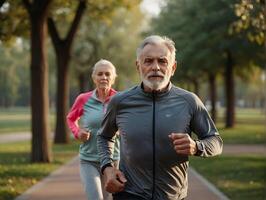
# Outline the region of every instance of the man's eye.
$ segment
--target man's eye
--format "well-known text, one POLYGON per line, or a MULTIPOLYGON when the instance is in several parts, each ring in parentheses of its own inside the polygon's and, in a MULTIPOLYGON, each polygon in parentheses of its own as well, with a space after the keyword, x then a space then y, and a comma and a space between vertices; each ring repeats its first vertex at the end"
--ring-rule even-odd
POLYGON ((109 77, 110 75, 110 73, 108 72, 104 74, 106 75, 105 76, 109 77))
POLYGON ((167 64, 168 63, 166 59, 159 59, 158 62, 162 64, 167 64))
POLYGON ((151 59, 145 59, 144 63, 152 63, 154 61, 151 59))
POLYGON ((104 74, 101 72, 96 75, 101 76, 104 74))

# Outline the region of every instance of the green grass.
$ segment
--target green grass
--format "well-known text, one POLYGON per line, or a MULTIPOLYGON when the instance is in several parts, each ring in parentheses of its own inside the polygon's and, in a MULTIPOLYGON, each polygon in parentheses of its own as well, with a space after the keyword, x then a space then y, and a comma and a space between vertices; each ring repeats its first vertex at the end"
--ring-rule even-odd
MULTIPOLYGON (((16 107, 14 108, 7 108, 9 109, 0 108, 0 134, 8 133, 13 132, 21 132, 30 131, 31 129, 31 117, 30 108, 25 107, 16 107)), ((55 122, 55 116, 53 111, 51 111, 50 118, 50 124, 51 130, 53 130, 55 122)))
POLYGON ((0 165, 0 200, 8 200, 12 199, 22 193, 30 187, 67 161, 71 159, 75 155, 77 155, 78 149, 78 144, 73 142, 73 143, 66 145, 53 145, 53 161, 47 164, 41 163, 37 163, 31 164, 29 159, 30 155, 30 142, 24 142, 22 143, 17 143, 1 144, 0 149, 0 158, 1 156, 0 165))
POLYGON ((190 160, 190 164, 201 174, 227 195, 230 199, 235 200, 248 200, 252 199, 261 200, 266 200, 266 157, 255 155, 244 155, 242 156, 223 156, 205 159, 193 157, 192 156, 190 160))
MULTIPOLYGON (((265 184, 266 177, 265 173, 266 169, 266 160, 265 156, 257 155, 246 155, 242 156, 222 156, 205 159, 191 157, 191 164, 195 169, 208 179, 231 199, 236 200, 254 199, 258 200, 262 199, 266 200, 265 188, 265 184)), ((54 161, 50 164, 29 164, 29 159, 30 143, 18 143, 16 144, 1 144, 0 149, 0 200, 4 200, 11 199, 24 191, 69 159, 78 151, 77 144, 53 146, 54 156, 54 161)), ((223 139, 225 144, 266 144, 265 113, 255 109, 236 109, 236 127, 229 129, 225 129, 223 121, 223 110, 219 110, 217 127, 223 139)), ((7 110, 0 109, 0 133, 30 130, 30 110, 23 108, 14 108, 7 110)), ((54 114, 51 118, 51 124, 54 124, 54 114)))
POLYGON ((234 127, 232 128, 224 128, 225 126, 223 122, 223 120, 224 110, 219 110, 218 114, 218 118, 217 127, 223 139, 225 144, 266 144, 266 119, 265 112, 261 112, 263 111, 259 109, 245 109, 241 108, 243 109, 236 109, 236 123, 234 127))
POLYGON ((252 124, 248 123, 244 124, 237 124, 234 128, 226 129, 223 127, 218 123, 218 129, 223 139, 225 144, 266 144, 266 132, 265 125, 263 124, 252 124))
MULTIPOLYGON (((235 111, 235 123, 239 125, 248 123, 249 124, 265 124, 266 120, 266 111, 264 111, 261 109, 243 108, 236 108, 235 111)), ((223 122, 224 122, 224 118, 225 112, 224 108, 222 108, 218 110, 217 119, 218 117, 218 122, 224 125, 223 122)))

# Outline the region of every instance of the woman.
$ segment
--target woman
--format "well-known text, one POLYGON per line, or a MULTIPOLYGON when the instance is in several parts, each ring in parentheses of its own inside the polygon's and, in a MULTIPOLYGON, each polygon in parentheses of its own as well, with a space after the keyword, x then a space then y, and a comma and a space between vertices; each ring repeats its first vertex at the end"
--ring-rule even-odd
MULTIPOLYGON (((80 174, 86 193, 88 199, 91 200, 112 199, 111 194, 106 192, 103 188, 103 177, 100 171, 100 162, 97 149, 97 132, 101 125, 102 120, 111 97, 117 92, 111 87, 115 80, 116 76, 116 70, 114 66, 110 61, 102 59, 96 63, 93 68, 92 77, 94 83, 96 87, 94 90, 80 94, 76 99, 67 117, 67 121, 68 125, 77 140, 83 141, 79 148, 80 166, 80 174)), ((114 155, 113 159, 118 161, 119 157, 119 143, 118 138, 116 138, 114 155)))

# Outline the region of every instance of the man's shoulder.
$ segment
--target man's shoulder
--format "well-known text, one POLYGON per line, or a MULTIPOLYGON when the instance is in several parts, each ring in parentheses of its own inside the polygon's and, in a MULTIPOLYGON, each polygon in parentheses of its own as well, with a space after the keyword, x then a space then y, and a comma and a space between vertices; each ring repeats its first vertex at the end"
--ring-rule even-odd
POLYGON ((126 99, 126 98, 135 94, 138 92, 138 86, 134 86, 130 88, 123 91, 120 91, 115 94, 112 99, 113 102, 120 102, 124 99, 126 99))
POLYGON ((182 96, 187 97, 195 98, 196 95, 194 93, 184 89, 177 86, 173 86, 173 90, 175 94, 182 96))
POLYGON ((196 103, 197 105, 200 101, 201 103, 201 101, 198 96, 194 93, 179 87, 175 86, 173 86, 173 91, 175 94, 176 95, 177 95, 183 98, 191 104, 191 103, 194 104, 196 103))

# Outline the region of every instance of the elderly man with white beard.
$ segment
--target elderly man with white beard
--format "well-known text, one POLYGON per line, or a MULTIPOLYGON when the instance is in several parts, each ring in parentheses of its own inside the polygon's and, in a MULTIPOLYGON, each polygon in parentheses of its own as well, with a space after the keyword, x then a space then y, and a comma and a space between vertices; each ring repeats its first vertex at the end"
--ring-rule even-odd
POLYGON ((113 97, 109 105, 97 138, 98 149, 101 161, 101 169, 106 178, 105 189, 109 192, 113 193, 114 200, 172 200, 183 199, 187 196, 189 156, 209 157, 221 154, 223 142, 214 124, 202 102, 195 94, 180 88, 173 85, 170 80, 176 70, 175 51, 175 46, 173 41, 168 38, 154 35, 145 38, 137 50, 137 57, 136 64, 141 80, 140 84, 126 91, 119 93, 113 97), (119 169, 115 168, 113 164, 112 155, 114 144, 114 138, 117 131, 120 133, 120 160, 119 169), (192 131, 197 136, 196 140, 191 138, 192 131))

